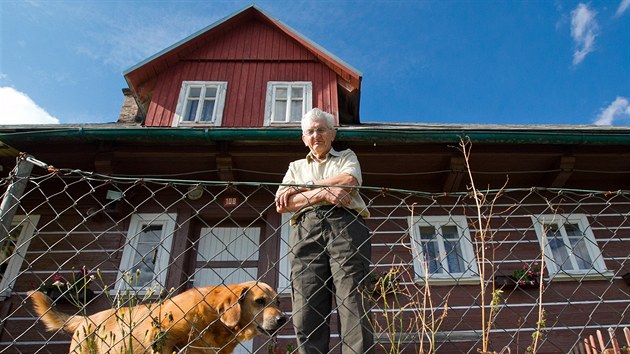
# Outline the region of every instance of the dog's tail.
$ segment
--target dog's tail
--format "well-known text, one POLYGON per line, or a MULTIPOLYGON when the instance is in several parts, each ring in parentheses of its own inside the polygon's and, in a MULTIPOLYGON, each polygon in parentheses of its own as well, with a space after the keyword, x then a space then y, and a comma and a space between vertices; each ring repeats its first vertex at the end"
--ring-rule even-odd
POLYGON ((52 301, 50 298, 40 291, 30 291, 26 293, 32 302, 34 310, 46 327, 47 331, 56 331, 61 329, 68 333, 72 334, 78 327, 81 321, 82 316, 72 316, 58 311, 52 307, 52 301))

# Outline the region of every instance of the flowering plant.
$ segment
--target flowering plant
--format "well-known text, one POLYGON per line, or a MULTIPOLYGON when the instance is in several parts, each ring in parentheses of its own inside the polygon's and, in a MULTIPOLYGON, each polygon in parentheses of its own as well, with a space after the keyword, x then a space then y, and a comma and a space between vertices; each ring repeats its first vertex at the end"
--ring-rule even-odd
POLYGON ((539 262, 535 262, 532 264, 526 263, 519 269, 515 270, 512 274, 512 276, 518 285, 535 285, 539 284, 542 274, 541 268, 539 262))
POLYGON ((371 273, 371 279, 372 293, 375 295, 384 296, 382 295, 393 294, 399 291, 399 287, 400 279, 402 275, 400 269, 394 267, 387 270, 383 271, 379 273, 371 273))
POLYGON ((52 278, 52 284, 45 284, 39 287, 39 290, 43 292, 54 300, 58 298, 64 298, 75 304, 79 305, 90 299, 95 294, 88 287, 91 282, 95 280, 95 276, 89 274, 85 266, 83 266, 79 272, 72 274, 72 279, 69 281, 62 275, 58 273, 54 274, 52 278))

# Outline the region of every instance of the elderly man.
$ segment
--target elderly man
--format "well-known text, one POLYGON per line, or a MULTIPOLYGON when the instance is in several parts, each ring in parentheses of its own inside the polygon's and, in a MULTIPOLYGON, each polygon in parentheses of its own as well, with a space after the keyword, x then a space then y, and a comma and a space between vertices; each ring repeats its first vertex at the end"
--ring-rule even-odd
POLYGON ((294 315, 293 319, 300 353, 325 353, 329 352, 330 323, 333 295, 337 308, 341 333, 342 353, 347 354, 373 353, 373 336, 366 312, 367 303, 363 303, 361 290, 367 281, 371 254, 370 234, 363 218, 369 216, 366 206, 355 186, 361 185, 362 179, 360 165, 354 152, 350 150, 336 151, 331 146, 336 134, 333 115, 315 108, 304 115, 301 122, 303 142, 310 150, 306 158, 292 162, 276 194, 276 208, 279 213, 294 212, 292 220, 292 230, 289 240, 289 259, 291 266, 292 298, 294 315))

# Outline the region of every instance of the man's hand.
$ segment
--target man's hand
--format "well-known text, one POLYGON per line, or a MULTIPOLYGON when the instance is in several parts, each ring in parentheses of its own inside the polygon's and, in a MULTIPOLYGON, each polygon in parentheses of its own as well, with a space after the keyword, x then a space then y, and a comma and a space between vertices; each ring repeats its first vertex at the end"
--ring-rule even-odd
POLYGON ((324 199, 331 204, 340 207, 344 207, 350 204, 351 200, 350 194, 353 188, 329 187, 325 187, 319 192, 324 194, 324 199))
POLYGON ((277 196, 275 200, 276 209, 278 213, 294 212, 306 206, 325 202, 340 207, 344 207, 350 204, 351 200, 350 194, 353 190, 351 187, 358 185, 358 181, 351 175, 345 173, 325 179, 313 181, 314 185, 332 185, 329 187, 292 186, 288 187, 277 196), (337 184, 338 187, 332 186, 337 184))
POLYGON ((289 200, 290 196, 296 193, 300 193, 299 188, 295 187, 289 187, 278 196, 276 197, 275 202, 276 208, 278 211, 283 210, 287 210, 287 209, 289 205, 289 200))

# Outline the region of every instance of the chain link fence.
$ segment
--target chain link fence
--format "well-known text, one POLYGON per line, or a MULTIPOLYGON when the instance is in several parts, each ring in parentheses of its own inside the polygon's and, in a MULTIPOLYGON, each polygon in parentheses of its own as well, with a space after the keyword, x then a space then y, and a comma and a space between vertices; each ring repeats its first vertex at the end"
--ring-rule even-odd
MULTIPOLYGON (((371 233, 371 272, 361 290, 378 353, 476 353, 480 350, 508 353, 578 353, 585 338, 613 327, 620 338, 621 328, 630 324, 630 221, 630 194, 623 192, 531 188, 445 194, 384 188, 362 187, 358 188, 372 215, 366 221, 371 233)), ((25 159, 1 182, 5 191, 2 207, 0 306, 0 353, 67 353, 72 337, 61 330, 47 332, 27 294, 37 288, 53 300, 55 310, 77 315, 92 314, 112 308, 147 303, 162 303, 187 289, 239 283, 254 280, 267 283, 277 290, 281 309, 289 318, 273 338, 261 335, 236 347, 236 353, 291 353, 298 347, 291 321, 292 316, 289 253, 290 216, 276 213, 274 199, 278 184, 251 182, 224 182, 112 177, 79 170, 40 169, 46 164, 24 171, 25 159)), ((335 310, 328 318, 332 328, 330 353, 342 352, 335 310)), ((174 350, 183 353, 216 352, 208 347, 181 345, 174 350)), ((605 346, 612 342, 606 333, 605 346)))

